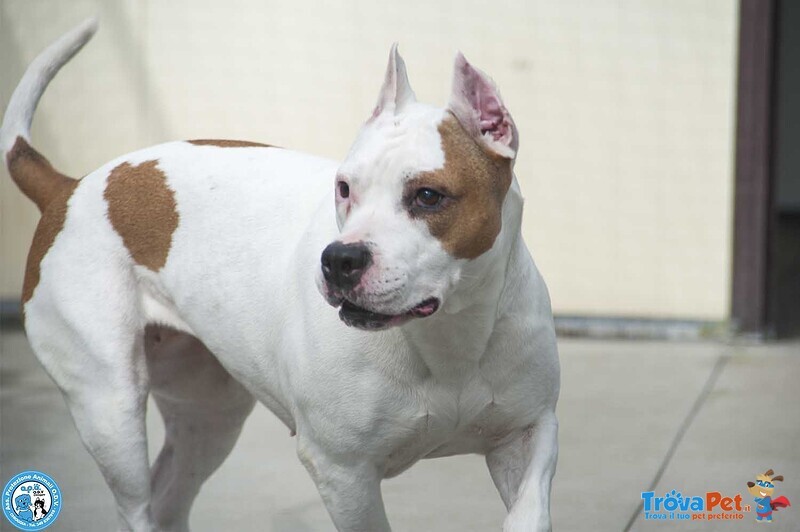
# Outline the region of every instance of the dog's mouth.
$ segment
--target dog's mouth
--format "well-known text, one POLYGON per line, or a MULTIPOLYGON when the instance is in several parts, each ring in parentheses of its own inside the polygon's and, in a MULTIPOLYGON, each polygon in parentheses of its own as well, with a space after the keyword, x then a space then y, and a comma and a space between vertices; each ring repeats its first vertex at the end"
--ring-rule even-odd
POLYGON ((438 310, 440 303, 437 298, 429 298, 403 313, 397 315, 381 314, 356 305, 347 299, 343 299, 339 312, 339 317, 346 325, 365 330, 375 331, 395 326, 400 325, 413 318, 424 318, 432 315, 438 310))

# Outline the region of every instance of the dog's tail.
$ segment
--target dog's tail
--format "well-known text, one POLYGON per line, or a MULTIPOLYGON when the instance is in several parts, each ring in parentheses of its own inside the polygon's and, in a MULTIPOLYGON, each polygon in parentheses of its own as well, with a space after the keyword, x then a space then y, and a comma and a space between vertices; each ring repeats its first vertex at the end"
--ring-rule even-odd
POLYGON ((41 52, 30 65, 12 95, 5 113, 0 131, 0 150, 13 180, 22 191, 27 196, 37 205, 40 211, 44 211, 51 199, 66 187, 73 186, 75 180, 56 171, 45 158, 30 145, 30 129, 34 113, 43 92, 62 66, 68 62, 92 37, 97 29, 97 20, 92 18, 85 21, 64 35, 41 52))

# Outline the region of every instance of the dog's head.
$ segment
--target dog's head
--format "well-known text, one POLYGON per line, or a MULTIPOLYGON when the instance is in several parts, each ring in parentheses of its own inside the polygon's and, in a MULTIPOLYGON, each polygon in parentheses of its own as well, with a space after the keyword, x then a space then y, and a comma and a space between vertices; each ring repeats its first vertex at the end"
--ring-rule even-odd
POLYGON ((318 279, 320 290, 331 305, 340 307, 340 318, 348 325, 370 330, 382 329, 434 314, 458 285, 466 265, 488 255, 502 231, 503 203, 512 181, 512 169, 518 146, 517 130, 492 81, 459 53, 455 60, 452 94, 447 108, 441 109, 418 103, 407 79, 405 66, 394 45, 391 50, 385 80, 372 116, 364 125, 335 178, 336 213, 340 236, 323 251, 318 279))
POLYGON ((784 477, 781 475, 775 475, 773 470, 770 469, 763 474, 756 475, 756 482, 748 482, 747 484, 749 493, 755 497, 762 497, 771 496, 774 491, 774 482, 779 481, 783 481, 784 477))
POLYGON ((31 497, 27 494, 22 494, 16 497, 15 501, 18 511, 25 511, 29 509, 31 505, 31 497))

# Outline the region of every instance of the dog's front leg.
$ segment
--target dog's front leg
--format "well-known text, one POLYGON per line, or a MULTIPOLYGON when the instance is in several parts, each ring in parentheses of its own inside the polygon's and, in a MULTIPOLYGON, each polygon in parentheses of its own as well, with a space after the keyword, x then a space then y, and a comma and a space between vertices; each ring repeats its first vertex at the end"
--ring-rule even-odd
POLYGON ((504 532, 539 531, 551 531, 551 525, 549 503, 551 482, 556 466, 558 451, 557 434, 558 424, 554 412, 548 412, 540 417, 536 423, 516 438, 498 447, 487 454, 486 460, 493 480, 509 512, 503 527, 504 532))
POLYGON ((350 455, 338 456, 325 451, 313 443, 298 438, 298 455, 311 476, 337 529, 341 532, 379 532, 390 531, 390 526, 386 516, 380 488, 381 477, 377 468, 363 457, 350 455))

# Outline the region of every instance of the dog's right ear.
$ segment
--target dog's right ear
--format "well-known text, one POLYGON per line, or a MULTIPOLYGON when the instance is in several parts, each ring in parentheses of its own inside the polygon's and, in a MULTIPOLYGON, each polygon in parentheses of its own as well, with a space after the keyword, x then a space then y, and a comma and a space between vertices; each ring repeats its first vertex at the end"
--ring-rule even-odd
POLYGON ((391 48, 385 78, 372 118, 374 118, 385 112, 390 112, 396 114, 401 111, 404 106, 408 104, 417 101, 415 95, 409 84, 405 64, 398 52, 398 44, 394 43, 391 48))

